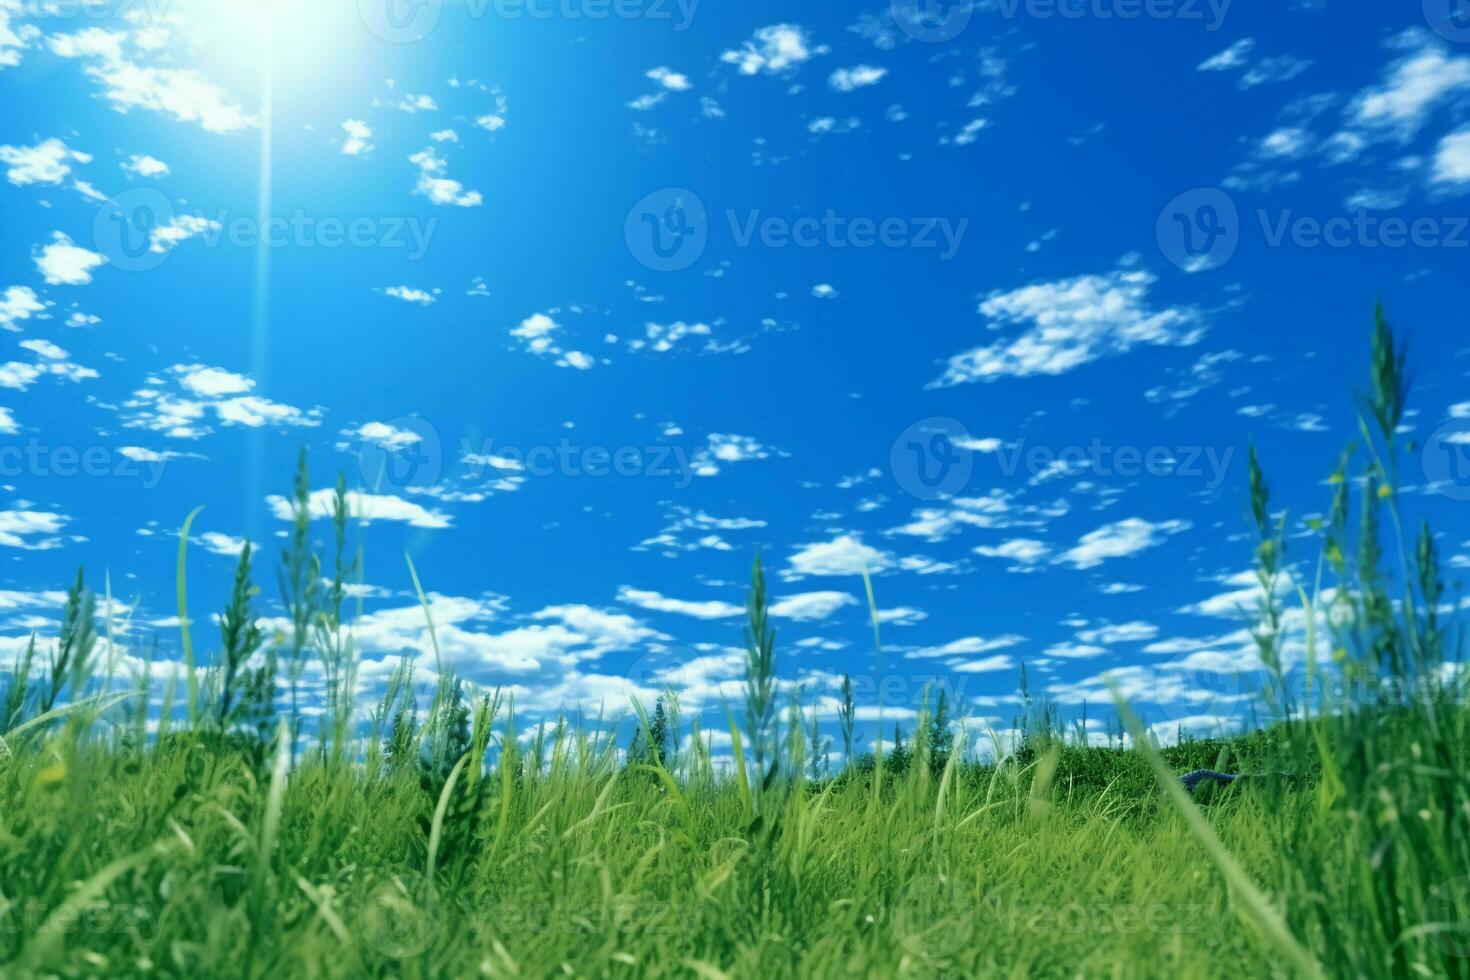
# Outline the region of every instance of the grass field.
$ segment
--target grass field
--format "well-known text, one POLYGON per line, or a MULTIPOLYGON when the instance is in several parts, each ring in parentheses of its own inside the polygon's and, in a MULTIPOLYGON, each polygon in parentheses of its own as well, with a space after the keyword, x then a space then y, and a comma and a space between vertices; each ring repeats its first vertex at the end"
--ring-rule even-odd
POLYGON ((258 630, 248 548, 213 646, 185 634, 178 680, 164 692, 114 677, 116 647, 79 579, 56 638, 13 666, 0 695, 0 974, 7 976, 1019 976, 1470 976, 1470 754, 1457 637, 1430 533, 1401 526, 1396 440, 1407 397, 1401 350, 1380 317, 1358 451, 1345 459, 1315 531, 1322 556, 1289 564, 1264 473, 1252 463, 1251 497, 1262 606, 1252 626, 1263 665, 1276 677, 1258 712, 1270 724, 1237 738, 1158 747, 1120 704, 1128 748, 1082 746, 1038 704, 1020 720, 1024 741, 981 756, 987 733, 922 717, 901 751, 882 745, 833 776, 808 766, 808 718, 780 690, 759 565, 751 587, 745 693, 729 710, 736 766, 718 767, 672 697, 619 728, 568 722, 520 739, 510 703, 455 681, 448 672, 420 706, 401 672, 378 703, 361 710, 345 598, 347 513, 339 510, 336 556, 312 556, 303 508, 280 575, 292 630, 272 638, 258 630), (330 696, 296 751, 303 713, 292 694, 304 661, 320 662, 330 696), (1174 775, 1200 767, 1258 774, 1190 797, 1174 775), (1302 663, 1282 654, 1292 642, 1306 652, 1302 663))

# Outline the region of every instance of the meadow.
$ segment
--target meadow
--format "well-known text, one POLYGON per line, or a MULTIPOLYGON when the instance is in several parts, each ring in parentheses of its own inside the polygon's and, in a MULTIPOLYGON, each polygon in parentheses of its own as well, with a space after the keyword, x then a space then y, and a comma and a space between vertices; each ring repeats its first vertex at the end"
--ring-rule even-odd
POLYGON ((765 579, 757 561, 749 592, 745 689, 726 712, 735 765, 721 767, 672 692, 615 726, 575 718, 521 732, 511 700, 456 679, 445 665, 433 690, 415 691, 406 662, 372 706, 361 707, 347 598, 353 572, 345 491, 339 491, 334 546, 315 554, 300 476, 294 532, 275 572, 291 629, 264 635, 254 556, 245 548, 213 643, 179 587, 182 630, 177 670, 163 692, 117 669, 121 644, 79 575, 54 640, 38 641, 0 680, 0 967, 5 976, 600 976, 697 977, 872 976, 1417 976, 1470 977, 1470 758, 1457 620, 1432 533, 1401 514, 1400 441, 1408 390, 1402 344, 1378 314, 1358 441, 1328 481, 1329 498, 1310 524, 1312 555, 1271 501, 1266 469, 1252 456, 1249 502, 1260 602, 1249 626, 1267 675, 1255 728, 1233 737, 1159 745, 1120 700, 1115 744, 1091 744, 1042 699, 1025 699, 1009 744, 938 703, 904 734, 828 767, 803 705, 779 681, 782 653, 767 616, 765 579), (307 715, 295 696, 305 663, 319 663, 329 692, 321 715, 307 715), (1252 776, 1187 792, 1177 775, 1203 767, 1252 776))

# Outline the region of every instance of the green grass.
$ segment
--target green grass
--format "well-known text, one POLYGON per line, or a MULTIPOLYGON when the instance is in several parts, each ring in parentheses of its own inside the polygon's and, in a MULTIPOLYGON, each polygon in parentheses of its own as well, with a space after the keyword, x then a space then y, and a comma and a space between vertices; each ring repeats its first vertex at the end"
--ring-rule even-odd
POLYGON ((1401 358, 1380 318, 1357 471, 1336 476, 1331 505, 1315 524, 1323 558, 1304 575, 1284 559, 1286 528, 1253 457, 1251 496, 1263 600, 1253 626, 1262 661, 1283 680, 1291 609, 1303 610, 1309 675, 1423 680, 1413 700, 1266 697, 1260 711, 1275 723, 1232 739, 1157 747, 1134 725, 1128 749, 1084 747, 1068 737, 1044 703, 1023 720, 1026 742, 997 764, 982 764, 974 750, 986 733, 920 721, 901 751, 890 745, 831 778, 808 779, 809 719, 770 682, 781 655, 769 634, 760 566, 751 586, 747 702, 728 711, 739 767, 718 769, 674 699, 637 709, 615 740, 604 725, 566 723, 520 739, 513 704, 445 675, 420 711, 402 671, 367 718, 353 714, 356 664, 341 600, 354 568, 344 544, 348 515, 338 506, 336 558, 327 569, 307 551, 304 512, 280 577, 291 633, 256 636, 249 553, 236 573, 217 653, 189 660, 184 690, 102 692, 92 602, 78 581, 54 648, 22 658, 0 702, 0 976, 918 976, 1470 976, 1470 726, 1455 660, 1457 630, 1445 616, 1432 536, 1402 548, 1394 441, 1403 410, 1401 358), (333 694, 308 749, 298 752, 295 688, 302 658, 321 658, 333 694), (1172 776, 1202 766, 1275 774, 1188 798, 1172 776), (183 721, 150 736, 145 701, 161 697, 183 721))

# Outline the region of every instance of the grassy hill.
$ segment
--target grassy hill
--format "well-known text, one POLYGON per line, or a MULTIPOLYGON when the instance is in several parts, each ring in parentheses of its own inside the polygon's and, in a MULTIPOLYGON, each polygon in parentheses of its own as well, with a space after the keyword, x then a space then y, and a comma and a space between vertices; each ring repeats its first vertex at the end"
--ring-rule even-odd
POLYGON ((56 643, 21 657, 0 689, 0 969, 5 976, 518 976, 522 977, 1047 976, 1470 976, 1470 758, 1458 640, 1429 530, 1407 542, 1398 508, 1397 431, 1406 405, 1402 355, 1380 314, 1357 471, 1334 473, 1315 583, 1284 561, 1284 526, 1253 456, 1251 490, 1262 601, 1251 627, 1261 662, 1275 678, 1261 711, 1277 723, 1235 738, 1158 746, 1120 701, 1124 748, 1078 744, 1044 707, 1020 723, 1025 739, 986 763, 972 751, 981 734, 923 715, 902 749, 879 742, 873 756, 811 779, 803 707, 779 696, 760 565, 752 582, 746 696, 730 717, 735 767, 721 769, 671 696, 616 734, 567 722, 523 738, 512 707, 493 692, 472 692, 446 669, 426 709, 417 706, 405 666, 372 711, 358 710, 353 644, 342 615, 345 506, 339 493, 335 574, 309 551, 304 501, 281 577, 293 631, 275 639, 260 634, 248 547, 224 612, 219 649, 200 666, 186 631, 179 685, 116 684, 82 578, 73 586, 56 643), (318 722, 305 728, 294 685, 306 660, 320 661, 330 695, 318 722), (1175 776, 1202 767, 1260 775, 1189 797, 1175 776), (1305 663, 1288 663, 1289 603, 1299 611, 1305 663), (1287 699, 1292 671, 1305 675, 1312 696, 1287 699))

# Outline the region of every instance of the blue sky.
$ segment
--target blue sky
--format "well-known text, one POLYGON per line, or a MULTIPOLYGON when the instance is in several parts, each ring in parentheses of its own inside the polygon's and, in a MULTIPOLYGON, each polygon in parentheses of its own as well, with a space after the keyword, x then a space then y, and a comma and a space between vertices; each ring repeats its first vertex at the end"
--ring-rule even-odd
MULTIPOLYGON (((237 4, 128 0, 108 5, 0 3, 0 440, 0 655, 55 627, 60 589, 81 562, 99 592, 107 575, 133 643, 177 647, 172 571, 182 517, 201 503, 189 585, 196 604, 221 605, 241 541, 260 545, 266 615, 279 616, 273 582, 294 458, 304 445, 321 499, 343 470, 362 524, 364 694, 408 651, 427 683, 433 663, 403 553, 426 581, 447 657, 473 682, 512 689, 524 714, 617 711, 668 684, 719 723, 721 686, 739 674, 741 603, 757 550, 773 576, 781 675, 825 713, 842 672, 865 679, 864 716, 906 717, 926 682, 944 683, 977 721, 1009 725, 1023 661, 1032 687, 1100 726, 1110 671, 1160 731, 1210 731, 1240 719, 1257 665, 1247 634, 1246 444, 1257 444, 1295 536, 1327 497, 1322 482, 1352 430, 1375 300, 1409 336, 1417 384, 1406 435, 1431 447, 1405 458, 1412 510, 1434 521, 1452 566, 1469 565, 1465 278, 1470 236, 1470 28, 1441 5, 1159 3, 1001 0, 972 7, 574 0, 237 4), (873 571, 885 654, 875 661, 860 575, 873 571)), ((1314 543, 1298 536, 1294 557, 1311 567, 1314 543)))

